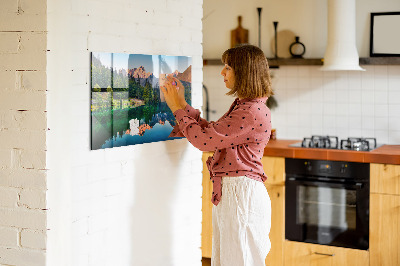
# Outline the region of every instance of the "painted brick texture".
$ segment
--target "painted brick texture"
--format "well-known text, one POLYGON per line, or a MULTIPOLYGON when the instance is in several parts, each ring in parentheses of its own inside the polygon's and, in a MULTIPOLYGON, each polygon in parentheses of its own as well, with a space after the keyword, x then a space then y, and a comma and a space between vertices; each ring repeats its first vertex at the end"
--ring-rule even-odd
POLYGON ((47 57, 47 105, 46 164, 48 169, 47 184, 48 231, 47 236, 47 264, 63 266, 76 265, 201 265, 201 183, 202 179, 201 152, 192 147, 185 139, 100 150, 90 151, 90 52, 103 52, 178 55, 192 56, 192 104, 199 109, 202 104, 202 0, 153 0, 149 1, 127 0, 80 0, 48 1, 47 24, 48 28, 47 57))
POLYGON ((16 1, 6 0, 0 2, 0 78, 1 82, 0 87, 0 265, 45 265, 45 245, 47 220, 46 207, 46 147, 46 132, 47 128, 46 107, 46 50, 47 44, 46 21, 46 0, 33 1, 16 1), (41 240, 35 240, 29 232, 37 232, 41 240))

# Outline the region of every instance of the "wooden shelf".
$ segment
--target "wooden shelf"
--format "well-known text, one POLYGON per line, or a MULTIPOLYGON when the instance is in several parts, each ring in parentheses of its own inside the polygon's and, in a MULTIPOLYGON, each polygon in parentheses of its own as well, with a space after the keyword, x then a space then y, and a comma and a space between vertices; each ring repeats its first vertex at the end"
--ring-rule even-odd
MULTIPOLYGON (((268 58, 268 62, 270 67, 278 67, 282 65, 322 65, 322 59, 320 58, 277 58, 279 59, 272 58, 268 58)), ((220 59, 205 59, 204 58, 203 63, 204 66, 209 65, 222 65, 222 63, 220 59)))
POLYGON ((366 58, 360 58, 359 63, 360 61, 360 65, 400 65, 400 57, 368 57, 366 58))
MULTIPOLYGON (((269 58, 268 60, 270 68, 276 68, 280 66, 307 65, 323 65, 323 58, 279 58, 277 59, 273 58, 269 58)), ((400 57, 368 57, 359 59, 360 65, 400 65, 400 57)), ((203 65, 206 66, 219 65, 223 65, 220 59, 203 59, 203 65)))

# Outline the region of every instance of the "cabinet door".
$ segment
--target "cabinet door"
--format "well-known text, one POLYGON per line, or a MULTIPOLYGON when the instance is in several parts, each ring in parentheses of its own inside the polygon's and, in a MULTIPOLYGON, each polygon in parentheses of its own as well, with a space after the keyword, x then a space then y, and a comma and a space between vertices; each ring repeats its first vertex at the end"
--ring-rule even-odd
POLYGON ((400 195, 400 165, 380 164, 370 164, 370 182, 371 180, 370 189, 371 193, 380 193, 396 195, 400 195))
POLYGON ((370 254, 371 266, 389 266, 400 265, 400 196, 394 195, 371 194, 370 199, 370 254))
POLYGON ((284 265, 287 266, 365 266, 369 265, 369 255, 368 251, 344 248, 312 244, 289 241, 285 241, 285 261, 284 265))
POLYGON ((267 179, 265 183, 267 184, 280 185, 284 185, 285 183, 285 158, 281 157, 276 157, 264 156, 262 159, 263 168, 268 178, 267 179))
POLYGON ((271 243, 271 249, 266 258, 266 266, 276 266, 283 265, 284 236, 285 230, 284 224, 285 211, 284 213, 285 199, 285 191, 284 186, 277 186, 265 184, 271 201, 271 209, 272 207, 271 216, 271 230, 269 236, 271 243))
POLYGON ((208 169, 206 165, 206 162, 209 156, 213 156, 211 152, 205 152, 202 157, 203 165, 203 179, 202 184, 203 188, 202 197, 202 241, 201 239, 202 245, 202 257, 211 258, 212 250, 212 205, 211 201, 212 191, 212 184, 210 181, 210 177, 208 169))

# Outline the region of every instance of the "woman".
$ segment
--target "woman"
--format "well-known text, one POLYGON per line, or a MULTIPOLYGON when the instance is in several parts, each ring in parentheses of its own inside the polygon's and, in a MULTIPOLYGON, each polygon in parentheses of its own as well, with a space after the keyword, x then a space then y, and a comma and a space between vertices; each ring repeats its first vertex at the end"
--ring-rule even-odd
POLYGON ((266 100, 272 93, 268 64, 265 56, 259 48, 251 45, 244 45, 226 50, 222 56, 222 61, 225 65, 221 72, 225 85, 229 90, 227 95, 232 95, 237 97, 227 112, 217 122, 208 122, 200 117, 200 111, 189 106, 184 99, 184 87, 178 80, 170 77, 162 88, 167 104, 178 122, 170 136, 185 136, 193 146, 203 151, 214 151, 214 155, 208 159, 207 164, 213 184, 213 190, 212 201, 214 205, 212 217, 213 223, 213 238, 212 265, 233 266, 238 265, 265 265, 265 259, 270 249, 269 235, 271 219, 271 203, 266 189, 263 183, 266 179, 261 162, 264 149, 269 140, 271 127, 270 111, 266 105, 266 100))

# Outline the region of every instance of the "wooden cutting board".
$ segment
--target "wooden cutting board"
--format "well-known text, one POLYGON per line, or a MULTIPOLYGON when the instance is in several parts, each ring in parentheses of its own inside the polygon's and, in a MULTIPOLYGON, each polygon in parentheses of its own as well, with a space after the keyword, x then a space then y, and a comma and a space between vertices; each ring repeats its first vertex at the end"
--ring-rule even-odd
POLYGON ((248 42, 249 31, 241 26, 242 17, 240 16, 238 16, 238 26, 236 29, 232 30, 231 31, 231 48, 235 47, 239 44, 249 43, 248 42))

